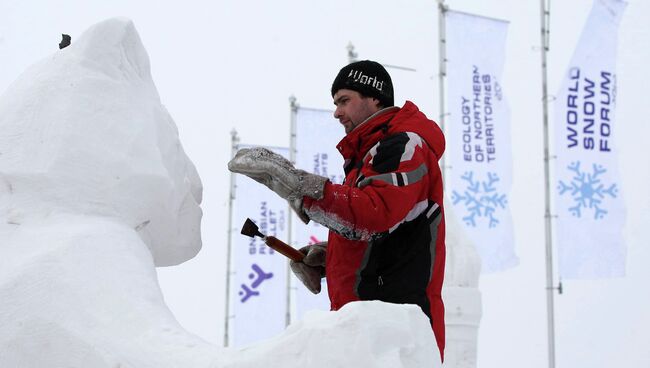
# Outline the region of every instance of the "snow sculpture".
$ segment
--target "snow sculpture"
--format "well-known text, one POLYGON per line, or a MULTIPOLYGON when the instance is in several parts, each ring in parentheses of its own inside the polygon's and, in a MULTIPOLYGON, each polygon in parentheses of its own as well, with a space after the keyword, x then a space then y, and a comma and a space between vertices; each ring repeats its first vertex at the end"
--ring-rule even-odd
POLYGON ((241 353, 234 357, 227 368, 290 368, 322 368, 377 367, 394 368, 405 367, 420 368, 424 367, 441 368, 440 357, 429 321, 418 306, 392 304, 375 301, 349 303, 336 312, 313 311, 306 313, 303 319, 294 325, 290 325, 282 335, 249 348, 242 349, 241 353))
POLYGON ((442 292, 445 306, 446 343, 445 350, 445 368, 475 368, 477 363, 477 351, 478 329, 482 313, 481 308, 481 295, 478 289, 478 283, 481 267, 480 258, 473 244, 465 234, 458 218, 454 213, 453 206, 445 207, 446 233, 446 259, 445 278, 442 292))
POLYGON ((429 323, 417 307, 360 302, 336 313, 320 313, 277 338, 241 351, 217 348, 182 329, 163 302, 154 267, 177 264, 193 257, 200 250, 201 184, 195 168, 183 152, 174 122, 161 104, 150 74, 148 57, 130 20, 112 19, 93 26, 74 43, 30 68, 0 97, 0 367, 168 368, 177 367, 347 367, 350 360, 366 367, 409 367, 432 366, 438 354, 429 323))
POLYGON ((75 44, 58 52, 31 68, 8 89, 0 103, 0 124, 2 131, 0 166, 2 170, 1 186, 4 194, 0 203, 9 222, 15 226, 41 218, 64 213, 116 219, 135 230, 152 253, 157 266, 178 264, 193 257, 200 248, 200 216, 201 184, 195 169, 182 150, 174 122, 161 104, 151 77, 148 57, 132 24, 126 21, 100 23, 86 32, 75 44))
POLYGON ((174 122, 161 104, 150 74, 148 57, 131 22, 121 19, 103 22, 91 28, 73 44, 28 69, 0 98, 0 327, 0 367, 114 367, 129 356, 128 367, 160 366, 206 366, 215 359, 217 349, 182 330, 165 305, 157 282, 154 265, 173 265, 192 258, 200 250, 201 183, 194 167, 182 150, 174 122), (176 351, 162 356, 159 351, 176 351))

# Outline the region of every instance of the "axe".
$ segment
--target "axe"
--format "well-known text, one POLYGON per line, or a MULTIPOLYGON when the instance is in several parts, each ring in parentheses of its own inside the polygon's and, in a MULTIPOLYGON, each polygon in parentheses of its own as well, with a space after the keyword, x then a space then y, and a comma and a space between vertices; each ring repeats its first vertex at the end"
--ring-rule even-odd
POLYGON ((260 237, 264 241, 266 245, 283 255, 296 262, 302 262, 305 255, 301 252, 297 250, 280 240, 272 236, 266 236, 259 232, 258 226, 251 220, 248 217, 241 230, 241 234, 248 236, 252 238, 256 236, 260 237))

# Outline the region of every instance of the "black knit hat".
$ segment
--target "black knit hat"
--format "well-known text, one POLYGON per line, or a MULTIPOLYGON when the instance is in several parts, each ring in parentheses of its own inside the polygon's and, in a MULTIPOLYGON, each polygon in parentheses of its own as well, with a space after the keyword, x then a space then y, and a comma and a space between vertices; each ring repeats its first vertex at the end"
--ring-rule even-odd
POLYGON ((391 79, 385 68, 380 64, 376 62, 368 60, 364 60, 349 64, 341 69, 334 81, 331 88, 332 98, 339 89, 347 89, 356 91, 367 97, 377 98, 384 107, 389 107, 394 105, 393 87, 391 79))

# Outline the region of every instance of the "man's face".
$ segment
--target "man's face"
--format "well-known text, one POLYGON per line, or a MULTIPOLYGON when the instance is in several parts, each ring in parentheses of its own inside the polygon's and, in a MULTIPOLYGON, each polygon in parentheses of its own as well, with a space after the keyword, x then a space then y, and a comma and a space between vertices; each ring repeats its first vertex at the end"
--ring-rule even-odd
POLYGON ((340 89, 334 94, 333 98, 336 109, 333 116, 344 126, 346 134, 348 134, 369 117, 376 112, 380 110, 377 99, 370 97, 364 97, 359 93, 355 91, 347 89, 340 89))

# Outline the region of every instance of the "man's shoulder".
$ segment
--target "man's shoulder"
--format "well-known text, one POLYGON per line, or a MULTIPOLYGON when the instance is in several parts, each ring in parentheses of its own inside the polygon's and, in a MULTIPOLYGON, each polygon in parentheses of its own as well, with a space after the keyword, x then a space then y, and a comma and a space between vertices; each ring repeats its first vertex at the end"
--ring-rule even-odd
POLYGON ((421 137, 416 132, 404 131, 390 134, 379 140, 369 152, 364 161, 372 165, 373 170, 379 173, 391 172, 397 170, 402 162, 407 161, 412 159, 416 151, 416 147, 425 147, 426 145, 421 137))
POLYGON ((415 131, 411 131, 405 130, 406 131, 401 131, 389 133, 384 137, 383 137, 376 143, 375 147, 379 148, 380 146, 384 150, 399 151, 409 144, 421 144, 423 141, 422 137, 415 131))
POLYGON ((437 157, 441 157, 445 148, 445 140, 444 135, 437 123, 430 119, 412 103, 408 101, 395 116, 388 132, 391 136, 398 133, 405 133, 415 135, 431 149, 435 153, 437 157))

